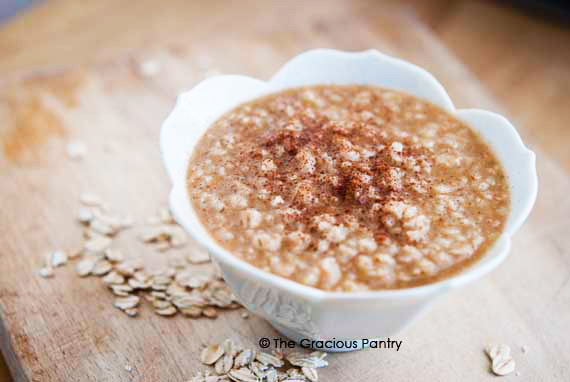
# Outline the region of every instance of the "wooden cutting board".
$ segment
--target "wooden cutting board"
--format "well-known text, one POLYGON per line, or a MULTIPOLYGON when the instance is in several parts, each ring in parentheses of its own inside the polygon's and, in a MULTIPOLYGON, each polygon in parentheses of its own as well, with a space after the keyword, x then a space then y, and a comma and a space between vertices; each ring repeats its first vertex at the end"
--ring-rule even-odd
MULTIPOLYGON (((266 79, 293 55, 313 47, 330 47, 354 50, 372 48, 413 61, 431 71, 441 80, 458 106, 501 110, 479 84, 418 21, 401 12, 365 12, 344 2, 294 8, 285 2, 274 9, 280 20, 248 17, 247 9, 235 8, 206 13, 203 19, 162 49, 135 53, 107 63, 89 67, 52 69, 5 80, 0 87, 0 202, 0 345, 15 381, 184 381, 205 368, 198 360, 201 344, 231 338, 254 348, 260 338, 278 336, 265 321, 254 317, 244 320, 238 311, 225 313, 216 320, 157 317, 147 309, 136 319, 128 318, 111 306, 112 297, 96 279, 79 279, 70 267, 56 270, 56 278, 44 280, 36 275, 47 250, 77 246, 81 232, 74 221, 78 195, 87 190, 99 195, 117 212, 130 213, 140 222, 166 202, 169 184, 161 163, 158 142, 160 124, 173 105, 176 94, 215 72, 242 73, 266 79), (81 162, 70 161, 65 154, 65 143, 77 139, 88 143, 89 155, 81 162), (147 62, 159 70, 153 75, 144 75, 140 65, 147 62)), ((420 319, 397 336, 403 343, 400 351, 371 349, 353 353, 330 355, 330 366, 320 373, 321 381, 472 381, 493 380, 483 349, 489 342, 510 344, 520 375, 507 376, 506 381, 570 380, 570 336, 566 324, 570 315, 570 236, 567 229, 570 223, 570 182, 559 167, 537 148, 540 184, 539 200, 527 224, 517 233, 510 258, 488 277, 441 299, 420 319)), ((126 233, 119 244, 126 252, 141 253, 149 262, 164 263, 169 256, 144 247, 126 233)))

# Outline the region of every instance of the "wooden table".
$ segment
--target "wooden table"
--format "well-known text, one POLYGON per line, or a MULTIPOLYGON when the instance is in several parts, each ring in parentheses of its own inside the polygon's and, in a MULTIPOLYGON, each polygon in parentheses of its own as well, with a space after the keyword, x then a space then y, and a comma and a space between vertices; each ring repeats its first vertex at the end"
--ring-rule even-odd
POLYGON ((490 341, 506 342, 513 347, 521 375, 517 380, 570 380, 570 340, 564 319, 570 317, 569 204, 570 130, 566 126, 570 116, 570 31, 485 3, 443 0, 421 5, 398 3, 307 2, 294 8, 286 2, 226 2, 190 3, 180 0, 158 7, 154 1, 120 2, 107 0, 94 2, 58 2, 42 5, 0 29, 0 129, 3 156, 0 160, 2 213, 0 217, 0 257, 4 266, 0 270, 0 345, 16 381, 87 380, 183 380, 193 375, 199 343, 230 335, 252 345, 263 334, 275 335, 262 320, 242 321, 233 312, 215 321, 166 320, 146 314, 141 319, 129 321, 110 306, 110 298, 95 281, 79 282, 69 268, 50 281, 34 276, 44 251, 54 246, 73 245, 78 233, 72 219, 77 194, 86 187, 94 188, 113 205, 122 206, 142 219, 164 200, 169 187, 160 165, 156 142, 159 123, 171 107, 175 94, 203 77, 209 69, 246 73, 267 78, 290 56, 309 47, 327 46, 345 49, 375 48, 412 60, 432 71, 446 86, 457 105, 483 107, 509 113, 526 139, 539 153, 540 197, 532 216, 514 242, 512 256, 493 275, 440 301, 424 318, 401 334, 408 348, 400 354, 364 352, 331 357, 331 367, 323 373, 323 380, 376 380, 491 380, 481 348, 490 341), (90 154, 82 165, 67 162, 62 149, 66 140, 77 136, 90 144, 90 154), (135 66, 146 59, 158 60, 162 66, 161 76, 142 79, 135 66), (134 367, 134 373, 123 370, 127 363, 134 367), (526 355, 519 350, 524 344, 530 349, 526 355))

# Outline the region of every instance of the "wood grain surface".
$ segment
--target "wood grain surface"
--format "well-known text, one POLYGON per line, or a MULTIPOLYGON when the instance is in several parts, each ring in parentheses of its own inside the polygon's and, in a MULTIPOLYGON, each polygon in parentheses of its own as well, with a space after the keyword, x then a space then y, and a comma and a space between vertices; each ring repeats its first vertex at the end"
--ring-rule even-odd
MULTIPOLYGON (((165 319, 143 310, 141 318, 129 319, 111 306, 112 298, 96 280, 79 280, 70 267, 58 270, 55 278, 47 281, 35 275, 47 250, 78 245, 80 232, 73 220, 80 191, 90 190, 100 195, 115 211, 131 213, 141 221, 165 202, 169 186, 160 161, 158 146, 159 125, 174 103, 175 95, 213 72, 240 73, 267 78, 291 56, 316 46, 355 50, 374 48, 415 62, 433 72, 448 89, 457 106, 486 108, 509 114, 528 143, 537 151, 540 183, 539 200, 527 223, 516 236, 511 255, 491 276, 442 298, 421 318, 398 336, 403 342, 400 352, 374 349, 330 356, 331 366, 320 373, 323 381, 393 380, 400 381, 494 380, 482 350, 487 343, 508 343, 512 348, 520 375, 508 376, 507 381, 570 380, 570 336, 565 324, 570 314, 570 274, 568 226, 570 222, 570 183, 563 164, 550 158, 552 149, 568 143, 563 131, 559 142, 541 135, 536 124, 557 110, 546 98, 511 96, 505 111, 495 99, 498 93, 507 91, 507 81, 497 81, 493 96, 481 84, 483 69, 469 71, 445 45, 463 46, 454 33, 433 32, 429 23, 445 24, 450 32, 466 25, 476 32, 470 13, 482 11, 475 4, 447 19, 429 11, 419 18, 399 7, 357 5, 339 1, 300 4, 255 2, 192 4, 183 9, 191 15, 201 11, 201 16, 185 19, 162 10, 145 25, 155 36, 141 47, 140 36, 113 35, 113 31, 126 25, 146 22, 136 20, 153 8, 147 1, 119 15, 102 11, 104 2, 88 2, 84 18, 66 18, 72 13, 62 13, 59 21, 44 19, 44 30, 63 28, 82 31, 65 42, 50 45, 55 58, 49 70, 16 73, 17 62, 27 62, 30 70, 41 62, 39 54, 19 49, 17 33, 0 40, 0 52, 13 51, 0 65, 5 74, 0 87, 0 198, 3 207, 0 216, 0 346, 15 381, 184 381, 203 368, 197 360, 202 343, 230 337, 254 348, 260 336, 273 337, 277 334, 263 321, 254 317, 243 321, 235 311, 214 320, 165 319), (130 54, 100 53, 101 64, 86 64, 71 58, 75 40, 94 46, 136 46, 130 54), (83 162, 71 162, 65 155, 65 142, 77 138, 89 144, 89 154, 83 162), (95 14, 106 14, 107 31, 90 32, 84 25, 95 14), (151 77, 140 76, 139 64, 148 60, 159 63, 160 73, 151 77), (536 105, 546 108, 532 113, 536 105)), ((121 238, 120 246, 129 252, 141 253, 148 262, 165 262, 168 256, 141 246, 130 233, 121 238)), ((562 79, 548 89, 561 102, 566 84, 562 79)), ((545 87, 524 78, 521 82, 529 92, 545 87)), ((551 75, 568 69, 562 53, 551 75)), ((12 30, 29 31, 29 21, 18 19, 12 30)), ((498 57, 516 65, 492 38, 498 57)), ((57 4, 37 12, 69 9, 57 4)), ((556 158, 565 158, 563 150, 555 151, 556 158)), ((495 33, 496 41, 507 34, 495 33)), ((45 37, 37 35, 38 47, 45 37)))

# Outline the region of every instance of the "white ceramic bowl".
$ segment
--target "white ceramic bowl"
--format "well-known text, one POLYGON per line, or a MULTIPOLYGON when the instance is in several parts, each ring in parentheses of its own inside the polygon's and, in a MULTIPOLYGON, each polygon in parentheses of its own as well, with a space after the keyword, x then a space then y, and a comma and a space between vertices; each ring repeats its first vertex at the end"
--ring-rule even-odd
MULTIPOLYGON (((244 306, 251 311, 267 319, 282 334, 298 342, 302 339, 329 340, 359 340, 367 338, 384 338, 393 334, 410 322, 435 298, 451 288, 456 288, 485 275, 505 259, 509 252, 512 236, 529 215, 537 196, 537 182, 534 153, 526 148, 516 130, 506 118, 491 112, 475 109, 456 109, 442 85, 428 72, 412 64, 371 50, 351 53, 318 48, 301 54, 291 60, 269 81, 234 75, 215 76, 202 81, 191 90, 180 95, 174 109, 163 124, 161 134, 161 147, 164 163, 173 185, 170 197, 170 207, 176 219, 194 239, 208 249, 212 257, 221 267, 226 281, 244 306), (505 169, 511 186, 512 208, 503 233, 480 261, 453 277, 428 285, 406 289, 349 293, 318 290, 263 271, 234 256, 215 242, 199 221, 189 201, 186 183, 189 160, 194 146, 208 127, 223 114, 239 104, 257 97, 284 89, 312 84, 369 84, 403 91, 432 102, 464 121, 481 134, 494 150, 505 169)), ((329 350, 350 350, 332 345, 329 350)))

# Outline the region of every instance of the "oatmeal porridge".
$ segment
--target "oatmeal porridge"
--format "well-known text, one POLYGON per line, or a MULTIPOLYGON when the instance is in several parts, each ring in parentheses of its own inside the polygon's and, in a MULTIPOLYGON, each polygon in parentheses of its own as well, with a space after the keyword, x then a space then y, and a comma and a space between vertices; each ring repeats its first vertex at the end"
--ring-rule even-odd
POLYGON ((510 195, 507 179, 496 157, 479 136, 466 125, 435 105, 403 93, 371 86, 341 86, 324 85, 288 90, 266 96, 240 106, 227 113, 210 127, 195 148, 188 172, 189 195, 200 219, 215 239, 232 254, 264 270, 306 285, 326 290, 351 291, 403 288, 425 284, 447 277, 476 261, 500 235, 509 211, 510 195))

